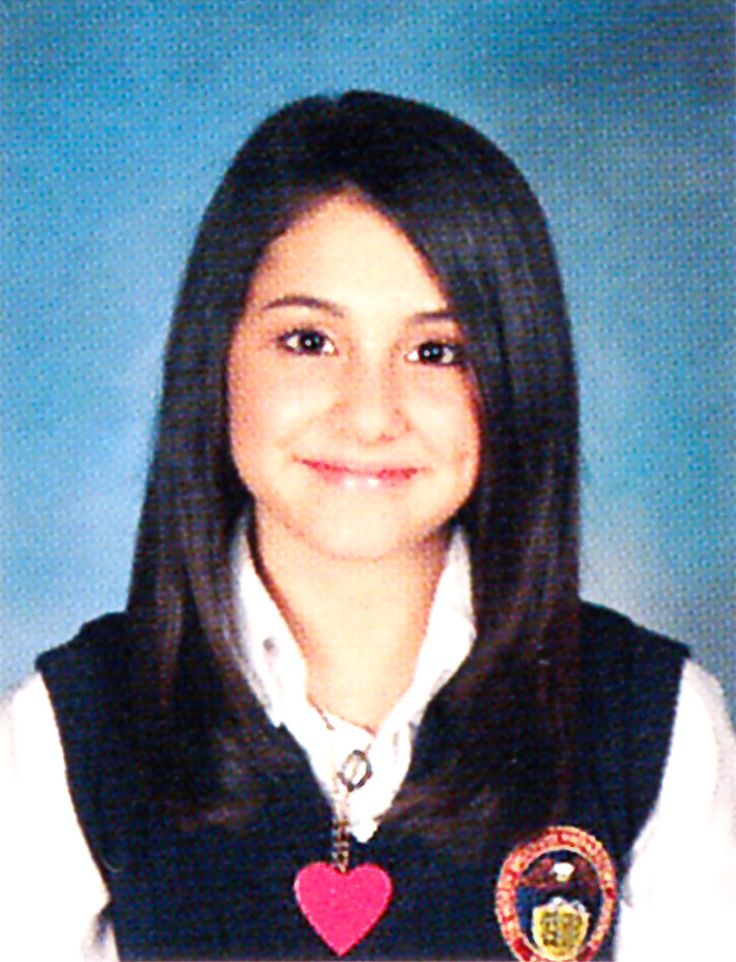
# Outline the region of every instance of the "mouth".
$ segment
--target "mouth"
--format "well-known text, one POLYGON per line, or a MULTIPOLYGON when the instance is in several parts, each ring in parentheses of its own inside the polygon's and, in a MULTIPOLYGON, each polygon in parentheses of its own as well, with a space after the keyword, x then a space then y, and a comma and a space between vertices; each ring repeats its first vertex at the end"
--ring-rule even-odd
POLYGON ((360 488, 368 490, 396 487, 407 483, 420 473, 420 468, 414 466, 381 464, 365 465, 308 459, 302 459, 301 463, 327 483, 348 488, 360 488))

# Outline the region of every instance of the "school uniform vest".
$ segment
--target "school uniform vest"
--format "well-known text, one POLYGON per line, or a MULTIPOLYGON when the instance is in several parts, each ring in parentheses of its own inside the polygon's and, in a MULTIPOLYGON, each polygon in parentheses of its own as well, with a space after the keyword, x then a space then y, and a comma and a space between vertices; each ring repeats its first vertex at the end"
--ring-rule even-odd
MULTIPOLYGON (((129 637, 125 615, 112 615, 86 625, 73 641, 38 658, 38 666, 51 696, 65 755, 70 791, 78 818, 110 893, 109 911, 122 959, 303 959, 336 958, 298 910, 293 894, 294 876, 307 864, 328 859, 331 845, 329 806, 316 785, 305 756, 285 730, 275 730, 272 737, 287 745, 297 761, 266 807, 241 831, 215 826, 181 831, 146 800, 126 740, 126 716, 119 697, 120 666, 129 637)), ((582 715, 580 757, 568 822, 599 840, 613 859, 619 880, 624 877, 633 844, 657 798, 668 749, 685 647, 632 625, 628 620, 602 608, 584 605, 582 623, 582 715)), ((393 877, 394 895, 384 917, 346 956, 351 959, 512 959, 495 916, 495 887, 507 851, 492 841, 472 863, 460 865, 440 850, 385 823, 367 844, 352 844, 351 864, 374 862, 393 877)), ((437 698, 429 706, 419 732, 408 778, 418 778, 451 737, 437 698)), ((615 923, 595 957, 609 958, 615 923)))

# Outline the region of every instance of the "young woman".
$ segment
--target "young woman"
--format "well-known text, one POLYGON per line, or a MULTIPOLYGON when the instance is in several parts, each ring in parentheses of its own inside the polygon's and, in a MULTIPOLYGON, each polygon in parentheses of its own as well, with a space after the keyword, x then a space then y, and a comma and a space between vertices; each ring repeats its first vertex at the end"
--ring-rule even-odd
POLYGON ((577 402, 569 329, 558 273, 540 206, 514 165, 476 130, 435 109, 375 92, 293 103, 261 124, 236 157, 204 217, 184 278, 167 347, 161 408, 126 612, 87 624, 72 643, 40 656, 37 674, 7 701, 2 718, 3 834, 2 957, 18 959, 456 958, 581 959, 706 958, 725 948, 727 909, 734 897, 736 752, 718 690, 682 647, 578 599, 577 402))

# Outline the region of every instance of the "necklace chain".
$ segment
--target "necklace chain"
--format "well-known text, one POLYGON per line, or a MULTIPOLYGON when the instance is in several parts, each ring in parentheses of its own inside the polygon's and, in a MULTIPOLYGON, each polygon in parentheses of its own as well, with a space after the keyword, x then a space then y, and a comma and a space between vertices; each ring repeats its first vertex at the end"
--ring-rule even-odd
MULTIPOLYGON (((332 811, 332 863, 342 873, 346 873, 349 867, 350 853, 350 824, 348 816, 348 804, 351 793, 363 787, 372 776, 373 772, 367 753, 370 747, 370 743, 365 750, 355 749, 346 756, 339 768, 333 764, 333 789, 331 793, 332 811)), ((315 707, 329 733, 335 732, 335 726, 319 706, 315 707)))

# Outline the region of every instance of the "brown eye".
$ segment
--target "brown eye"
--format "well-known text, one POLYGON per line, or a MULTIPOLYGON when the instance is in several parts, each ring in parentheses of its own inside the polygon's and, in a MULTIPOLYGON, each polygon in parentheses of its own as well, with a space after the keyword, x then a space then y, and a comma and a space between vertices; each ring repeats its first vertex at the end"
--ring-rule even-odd
POLYGON ((299 355, 331 355, 335 353, 335 347, 327 336, 317 330, 309 329, 298 329, 281 336, 278 341, 284 349, 291 353, 299 355))
POLYGON ((411 362, 434 366, 455 366, 464 362, 462 344, 434 341, 427 341, 408 353, 407 358, 411 362))

